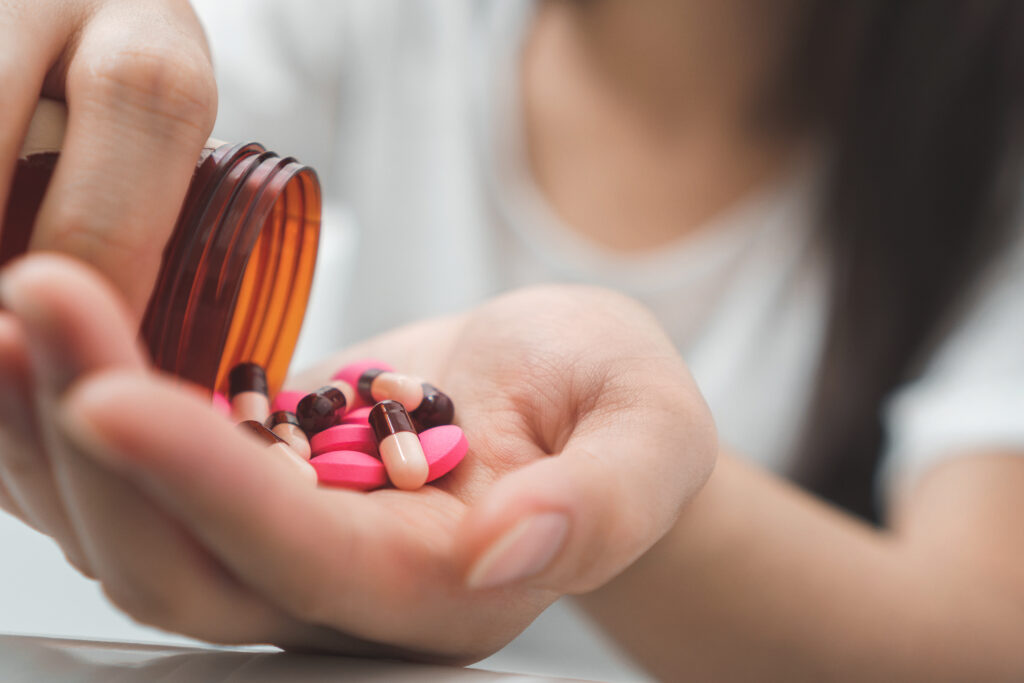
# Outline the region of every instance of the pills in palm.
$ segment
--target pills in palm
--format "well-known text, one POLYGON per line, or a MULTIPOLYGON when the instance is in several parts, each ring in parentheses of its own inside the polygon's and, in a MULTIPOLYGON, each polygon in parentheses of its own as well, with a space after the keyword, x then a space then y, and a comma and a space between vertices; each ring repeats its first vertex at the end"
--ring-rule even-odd
POLYGON ((348 365, 333 374, 329 381, 312 393, 281 391, 271 398, 266 396, 266 378, 260 366, 243 362, 229 373, 228 397, 213 397, 214 406, 223 411, 228 404, 233 418, 242 418, 240 427, 262 440, 271 449, 300 464, 322 485, 369 491, 391 485, 403 490, 415 490, 450 473, 468 453, 468 443, 462 430, 453 424, 454 406, 449 396, 427 381, 398 372, 382 361, 366 360, 348 365))

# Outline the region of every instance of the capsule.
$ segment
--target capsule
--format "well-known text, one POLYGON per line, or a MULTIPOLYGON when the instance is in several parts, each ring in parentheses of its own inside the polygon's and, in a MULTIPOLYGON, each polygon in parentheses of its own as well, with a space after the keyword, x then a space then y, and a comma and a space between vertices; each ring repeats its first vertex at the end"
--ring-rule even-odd
POLYGON ((358 394, 366 402, 371 404, 389 399, 397 401, 405 407, 418 429, 422 431, 438 426, 451 424, 454 418, 454 405, 450 398, 433 385, 410 376, 375 368, 367 370, 359 377, 357 388, 358 394))
POLYGON ((320 388, 315 392, 304 396, 299 402, 296 409, 296 413, 300 426, 308 438, 340 422, 348 404, 345 394, 336 387, 328 385, 320 388))
POLYGON ((297 473, 314 484, 317 482, 317 473, 310 465, 308 461, 304 459, 288 446, 286 442, 269 429, 261 422, 253 420, 246 420, 237 425, 241 430, 247 432, 266 445, 267 449, 295 466, 297 473))
POLYGON ((294 452, 307 461, 311 456, 311 446, 305 433, 300 427, 298 418, 294 413, 282 410, 273 412, 264 424, 277 436, 285 441, 294 452))
POLYGON ((379 453, 392 483, 399 489, 414 490, 421 488, 427 481, 429 473, 429 466, 410 416, 402 404, 393 400, 385 400, 374 406, 369 415, 369 422, 377 441, 379 453))
POLYGON ((452 424, 454 417, 454 404, 449 396, 431 384, 423 383, 423 399, 417 408, 413 410, 410 414, 419 431, 425 431, 432 428, 452 424))
POLYGON ((333 379, 325 386, 330 386, 335 388, 342 392, 345 397, 346 402, 346 406, 350 407, 355 405, 357 398, 357 393, 354 387, 346 381, 341 379, 333 379))
POLYGON ((235 420, 240 422, 250 420, 261 422, 266 419, 270 411, 267 380, 264 369, 259 365, 252 363, 241 363, 233 368, 229 374, 229 393, 228 398, 231 405, 231 415, 235 420))

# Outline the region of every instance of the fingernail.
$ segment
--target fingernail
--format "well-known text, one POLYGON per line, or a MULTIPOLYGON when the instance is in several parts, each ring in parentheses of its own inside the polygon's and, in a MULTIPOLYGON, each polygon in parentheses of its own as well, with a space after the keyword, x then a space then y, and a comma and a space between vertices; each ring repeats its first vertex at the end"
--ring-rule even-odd
POLYGON ((540 573, 549 565, 563 546, 569 530, 569 519, 564 513, 549 512, 536 514, 521 521, 486 550, 474 564, 467 576, 467 586, 472 589, 484 589, 515 583, 540 573))

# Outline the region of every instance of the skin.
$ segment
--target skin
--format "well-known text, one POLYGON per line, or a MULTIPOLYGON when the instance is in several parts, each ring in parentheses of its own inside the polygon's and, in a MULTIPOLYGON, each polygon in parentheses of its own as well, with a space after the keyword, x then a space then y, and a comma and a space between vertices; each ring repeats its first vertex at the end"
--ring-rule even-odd
POLYGON ((1019 680, 1024 664, 1024 538, 1019 521, 1024 513, 1024 452, 989 450, 966 453, 935 469, 916 487, 899 498, 897 519, 889 530, 874 530, 728 452, 722 455, 711 479, 673 529, 656 547, 608 585, 577 600, 639 663, 663 680, 1005 681, 1019 680))
POLYGON ((533 179, 549 205, 569 228, 594 243, 618 252, 635 253, 659 249, 699 230, 719 214, 789 169, 807 143, 800 130, 768 132, 751 123, 751 111, 759 107, 796 20, 794 0, 706 2, 702 0, 598 0, 582 2, 554 0, 540 4, 526 42, 520 71, 524 135, 533 179))
POLYGON ((0 3, 0 80, 4 85, 4 105, 0 110, 0 205, 5 204, 17 156, 40 94, 68 101, 69 123, 61 158, 41 208, 30 246, 32 250, 59 250, 93 263, 120 289, 135 317, 142 315, 157 274, 164 245, 171 232, 198 156, 216 118, 217 94, 207 46, 200 26, 187 0, 9 0, 0 3))
MULTIPOLYGON (((10 313, 0 314, 0 504, 59 542, 73 563, 99 580, 115 602, 138 620, 216 642, 272 642, 288 647, 455 662, 470 661, 501 647, 560 593, 580 594, 581 606, 646 667, 663 679, 765 680, 1012 680, 1024 669, 1023 460, 1019 453, 980 449, 962 453, 895 498, 890 529, 872 530, 727 452, 699 494, 716 450, 713 425, 680 360, 647 314, 619 296, 587 289, 536 290, 507 296, 468 314, 400 330, 326 363, 317 380, 350 358, 375 355, 437 383, 453 395, 474 451, 449 481, 416 493, 309 491, 188 391, 149 371, 132 333, 165 235, 214 110, 205 47, 185 2, 63 2, 35 0, 0 5, 0 26, 21 61, 7 69, 14 105, 0 112, 0 153, 12 161, 38 89, 71 100, 72 141, 38 227, 34 247, 59 247, 97 264, 126 302, 92 272, 45 256, 4 274, 0 298, 10 313), (538 576, 502 588, 473 593, 464 586, 468 570, 495 540, 530 513, 563 510, 572 520, 568 544, 538 576), (112 140, 114 117, 143 150, 169 160, 157 171, 112 140), (160 405, 166 419, 152 421, 151 405, 160 405)), ((599 0, 543 3, 527 43, 521 75, 526 138, 532 172, 546 199, 575 231, 624 253, 654 249, 684 237, 786 168, 805 142, 799 133, 768 136, 751 124, 750 111, 790 35, 796 2, 599 0)))
POLYGON ((383 490, 367 494, 312 487, 285 463, 213 411, 193 390, 152 372, 137 344, 129 310, 105 281, 76 261, 49 255, 30 256, 1 274, 0 373, 20 381, 0 384, 0 476, 4 508, 55 538, 79 569, 98 580, 114 603, 141 622, 221 643, 270 642, 284 647, 462 663, 478 659, 503 646, 561 594, 591 590, 618 574, 658 540, 711 472, 717 448, 713 422, 681 360, 648 312, 618 294, 585 288, 543 288, 504 296, 466 315, 401 329, 333 359, 313 373, 319 378, 360 357, 382 357, 447 389, 473 449, 453 475, 415 492, 383 490), (571 519, 568 537, 550 565, 524 583, 487 590, 471 591, 465 579, 475 559, 517 523, 534 512, 563 512, 571 519), (598 354, 588 342, 599 335, 604 341, 598 354))

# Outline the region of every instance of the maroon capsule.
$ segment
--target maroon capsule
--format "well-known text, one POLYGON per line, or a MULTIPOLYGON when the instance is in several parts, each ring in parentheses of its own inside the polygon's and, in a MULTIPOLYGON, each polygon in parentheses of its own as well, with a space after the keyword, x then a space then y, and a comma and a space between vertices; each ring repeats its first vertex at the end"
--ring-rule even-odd
POLYGON ((347 402, 344 393, 338 388, 331 386, 325 386, 302 398, 297 405, 296 414, 300 426, 309 438, 318 433, 340 422, 347 406, 347 402))
POLYGON ((365 371, 359 376, 356 389, 359 396, 366 402, 372 405, 376 402, 373 396, 372 387, 374 380, 380 375, 388 371, 377 368, 372 368, 365 371))
POLYGON ((247 362, 236 365, 230 372, 228 377, 229 385, 229 399, 243 392, 256 392, 266 396, 268 392, 268 383, 264 369, 258 364, 247 362))
POLYGON ((434 427, 449 424, 454 420, 454 405, 450 398, 434 386, 403 374, 377 369, 369 369, 360 376, 357 385, 357 392, 364 401, 371 404, 390 399, 402 403, 421 431, 434 427))
POLYGON ((419 406, 410 413, 419 431, 424 431, 431 428, 452 424, 454 417, 454 404, 449 396, 429 383, 423 383, 423 389, 424 397, 419 406))

